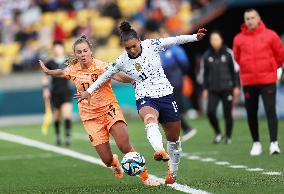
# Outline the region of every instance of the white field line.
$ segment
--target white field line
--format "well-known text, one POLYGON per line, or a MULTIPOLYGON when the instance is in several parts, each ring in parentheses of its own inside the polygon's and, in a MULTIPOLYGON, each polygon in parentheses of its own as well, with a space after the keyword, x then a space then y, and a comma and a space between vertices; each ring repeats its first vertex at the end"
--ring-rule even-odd
POLYGON ((247 168, 246 171, 256 172, 259 171, 263 171, 265 169, 259 168, 247 168))
POLYGON ((9 160, 21 160, 25 159, 29 160, 27 159, 42 158, 47 158, 54 157, 54 155, 49 153, 46 153, 42 154, 33 154, 17 155, 12 155, 0 156, 0 161, 9 160))
POLYGON ((270 175, 270 176, 279 175, 277 176, 281 175, 281 172, 264 172, 261 174, 270 175))
MULTIPOLYGON (((48 144, 38 141, 23 137, 3 132, 0 132, 0 139, 7 141, 25 145, 28 146, 40 149, 47 151, 49 151, 66 156, 67 156, 81 160, 91 163, 106 167, 101 161, 100 159, 84 154, 83 154, 69 149, 57 147, 53 145, 48 144)), ((178 184, 179 183, 175 183, 171 185, 166 185, 176 190, 181 191, 185 193, 198 194, 209 194, 209 192, 202 190, 192 188, 186 185, 178 184)), ((150 175, 150 179, 151 178, 161 183, 164 183, 164 179, 157 177, 153 175, 150 175)))
POLYGON ((262 173, 261 174, 273 176, 277 176, 282 175, 282 172, 268 171, 261 168, 249 168, 248 166, 244 165, 233 165, 226 161, 219 161, 215 159, 210 157, 211 158, 205 157, 207 158, 203 158, 197 155, 194 155, 190 153, 183 153, 182 156, 187 159, 192 160, 200 161, 203 162, 207 163, 211 162, 216 165, 223 166, 228 168, 237 169, 243 169, 249 172, 262 172, 262 173), (265 172, 262 171, 267 171, 265 172))

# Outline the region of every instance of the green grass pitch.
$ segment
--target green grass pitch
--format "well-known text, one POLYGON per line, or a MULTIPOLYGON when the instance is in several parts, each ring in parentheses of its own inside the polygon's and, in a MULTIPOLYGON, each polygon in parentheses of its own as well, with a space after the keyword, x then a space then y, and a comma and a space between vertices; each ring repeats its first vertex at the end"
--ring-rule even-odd
MULTIPOLYGON (((284 159, 283 154, 275 156, 269 156, 269 140, 267 127, 265 119, 260 121, 260 135, 263 148, 263 154, 258 157, 250 157, 249 153, 251 146, 251 141, 246 121, 242 119, 235 120, 232 144, 226 145, 223 143, 216 145, 211 144, 213 137, 213 133, 205 117, 190 121, 191 125, 198 129, 198 133, 190 140, 182 144, 183 151, 186 156, 182 156, 177 182, 195 189, 199 189, 211 193, 248 193, 252 194, 267 193, 284 193, 284 159), (261 171, 249 171, 257 168, 263 169, 261 171), (272 171, 277 175, 268 175, 263 173, 271 173, 272 171)), ((77 159, 11 142, 0 140, 0 193, 95 193, 156 193, 182 193, 167 186, 153 187, 148 187, 143 185, 138 178, 134 177, 126 176, 121 180, 117 180, 109 169, 77 159)), ((152 159, 153 151, 146 138, 143 124, 140 120, 128 119, 128 123, 130 139, 137 151, 144 155, 149 172, 157 177, 164 178, 166 174, 167 164, 162 162, 157 162, 152 159)), ((51 128, 47 136, 41 135, 40 126, 26 126, 18 127, 11 127, 1 128, 0 131, 25 137, 50 144, 54 144, 54 138, 53 129, 51 128)), ((73 128, 73 140, 70 149, 82 153, 98 158, 95 150, 91 147, 81 123, 74 123, 73 128)), ((284 152, 284 121, 279 121, 279 139, 280 149, 284 152)), ((113 144, 112 147, 113 152, 118 153, 120 160, 123 156, 113 144)))

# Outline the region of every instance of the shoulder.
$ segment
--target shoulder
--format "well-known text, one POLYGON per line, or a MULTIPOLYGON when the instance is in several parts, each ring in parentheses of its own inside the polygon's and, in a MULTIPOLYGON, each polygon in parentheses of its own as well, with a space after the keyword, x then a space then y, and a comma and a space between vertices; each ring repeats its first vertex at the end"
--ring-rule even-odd
POLYGON ((70 71, 76 71, 81 69, 81 67, 79 63, 77 63, 73 65, 68 65, 65 69, 69 70, 70 71))
POLYGON ((93 62, 96 66, 98 69, 104 69, 108 64, 107 63, 102 61, 98 59, 94 59, 93 62))
POLYGON ((274 30, 270 29, 267 28, 265 32, 268 36, 269 35, 274 38, 275 37, 280 37, 278 35, 274 30))
POLYGON ((203 55, 204 60, 205 59, 208 58, 211 53, 210 49, 207 49, 203 55))
POLYGON ((161 44, 161 39, 159 38, 155 38, 157 39, 147 39, 143 41, 142 40, 142 44, 150 46, 155 46, 153 47, 158 46, 161 44))
POLYGON ((241 32, 239 32, 239 33, 235 35, 234 40, 234 42, 238 41, 242 38, 244 34, 241 32))
POLYGON ((125 63, 129 60, 129 58, 126 51, 124 51, 120 56, 116 58, 114 62, 116 66, 119 66, 125 63))

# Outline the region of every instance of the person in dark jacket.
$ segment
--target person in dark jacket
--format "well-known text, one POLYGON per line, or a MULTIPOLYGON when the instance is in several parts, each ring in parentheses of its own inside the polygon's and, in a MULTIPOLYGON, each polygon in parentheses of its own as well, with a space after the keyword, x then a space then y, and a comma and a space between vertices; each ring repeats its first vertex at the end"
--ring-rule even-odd
MULTIPOLYGON (((58 78, 56 77, 51 79, 51 84, 49 84, 48 76, 44 75, 43 80, 43 97, 46 99, 51 99, 52 104, 54 108, 54 125, 56 137, 56 144, 61 145, 60 127, 61 117, 62 117, 64 121, 65 135, 65 145, 69 146, 71 142, 71 134, 72 102, 72 90, 70 84, 69 86, 69 81, 63 78, 58 78)), ((46 66, 50 69, 63 69, 67 66, 64 63, 65 59, 65 55, 64 46, 62 41, 54 41, 53 46, 53 54, 54 54, 53 58, 48 62, 46 66)))
POLYGON ((237 74, 234 63, 233 58, 231 54, 231 50, 224 45, 223 44, 223 40, 221 34, 217 31, 213 31, 210 35, 210 47, 205 53, 203 57, 203 65, 202 63, 204 86, 203 97, 208 98, 207 109, 207 115, 209 119, 210 123, 213 128, 215 133, 215 137, 212 143, 220 143, 223 137, 216 114, 217 107, 219 102, 222 102, 225 121, 225 143, 230 145, 231 140, 233 125, 232 111, 233 99, 234 96, 238 96, 240 93, 237 74))
POLYGON ((189 67, 189 61, 187 56, 185 52, 181 46, 175 45, 168 48, 161 52, 160 53, 161 60, 163 68, 168 80, 174 88, 173 92, 176 100, 177 105, 179 110, 182 115, 181 122, 181 127, 183 131, 183 135, 181 139, 183 142, 188 140, 196 134, 197 130, 189 125, 188 125, 186 121, 183 117, 183 115, 186 111, 183 101, 183 95, 182 91, 183 85, 183 77, 184 73, 188 71, 189 67))
POLYGON ((233 46, 234 57, 240 67, 240 77, 243 88, 245 99, 245 105, 247 113, 248 123, 252 138, 253 145, 249 155, 256 156, 262 154, 262 147, 260 143, 258 129, 258 120, 257 116, 258 108, 259 96, 263 97, 262 98, 267 119, 270 137, 270 154, 276 154, 280 153, 277 139, 278 121, 276 113, 276 91, 277 69, 281 67, 284 61, 284 48, 278 35, 273 31, 267 28, 262 21, 258 12, 254 9, 247 9, 244 14, 244 23, 241 27, 241 32, 235 36, 233 46))

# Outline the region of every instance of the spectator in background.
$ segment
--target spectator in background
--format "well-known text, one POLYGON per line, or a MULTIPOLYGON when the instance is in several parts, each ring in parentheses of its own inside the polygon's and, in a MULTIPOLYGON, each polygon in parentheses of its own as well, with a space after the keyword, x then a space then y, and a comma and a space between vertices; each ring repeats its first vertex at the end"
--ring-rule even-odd
POLYGON ((56 41, 63 41, 66 37, 66 33, 64 31, 63 27, 59 24, 56 22, 55 22, 53 30, 53 39, 56 41))
MULTIPOLYGON (((56 144, 59 145, 62 143, 60 133, 60 123, 63 117, 64 122, 65 134, 65 145, 68 146, 70 145, 71 131, 72 106, 72 92, 70 84, 69 86, 69 81, 63 78, 57 77, 52 77, 51 83, 51 87, 49 87, 47 74, 43 76, 43 96, 45 100, 49 100, 51 98, 52 103, 54 108, 54 125, 56 137, 56 144)), ((52 70, 57 69, 63 69, 66 67, 64 63, 65 59, 65 53, 63 43, 64 42, 56 41, 53 44, 53 58, 47 63, 46 67, 52 70)))
POLYGON ((38 23, 41 17, 41 10, 39 6, 37 4, 35 0, 31 0, 29 4, 29 6, 26 10, 21 12, 20 19, 21 24, 24 26, 29 26, 38 23))
POLYGON ((240 77, 243 87, 249 128, 252 136, 253 145, 249 155, 256 156, 262 154, 262 147, 260 143, 258 129, 258 120, 257 116, 258 108, 259 96, 263 97, 262 98, 266 114, 270 136, 270 154, 279 154, 280 152, 277 139, 278 121, 276 113, 276 91, 277 69, 280 68, 284 60, 284 48, 278 35, 273 31, 267 28, 263 22, 258 12, 254 9, 249 9, 244 12, 244 23, 241 27, 241 32, 235 36, 233 46, 234 55, 236 60, 240 67, 240 77))
MULTIPOLYGON (((188 140, 196 134, 197 130, 189 125, 188 125, 184 116, 186 109, 183 101, 184 97, 182 90, 183 86, 183 77, 184 73, 188 71, 189 67, 189 63, 188 58, 185 52, 181 46, 177 45, 173 45, 160 52, 160 54, 162 66, 166 75, 166 76, 171 84, 174 88, 173 91, 176 101, 179 110, 181 114, 181 127, 183 131, 183 135, 181 139, 183 142, 188 140)), ((162 36, 164 37, 168 37, 168 34, 164 31, 162 36)))
POLYGON ((121 19, 122 15, 119 8, 117 4, 117 0, 109 0, 107 1, 106 1, 104 5, 102 7, 102 14, 103 16, 107 16, 111 17, 115 20, 117 20, 121 19))
POLYGON ((223 110, 225 121, 225 143, 230 145, 231 139, 233 126, 232 109, 233 101, 233 97, 238 96, 240 93, 237 75, 234 66, 233 58, 231 54, 231 50, 223 44, 223 40, 221 34, 217 31, 213 31, 210 35, 210 47, 205 53, 203 57, 203 62, 202 66, 204 85, 203 97, 208 98, 207 109, 207 115, 209 119, 210 123, 213 128, 215 133, 215 137, 213 141, 216 144, 221 142, 223 136, 222 136, 219 124, 216 113, 217 107, 219 102, 221 101, 223 106, 223 110))
POLYGON ((17 27, 13 20, 10 18, 4 18, 6 19, 2 20, 3 24, 1 26, 2 30, 0 31, 1 35, 1 43, 8 44, 13 43, 15 39, 15 35, 17 31, 17 27))
POLYGON ((59 10, 70 11, 74 11, 73 0, 72 1, 70 0, 58 0, 56 1, 55 2, 56 6, 59 10))

